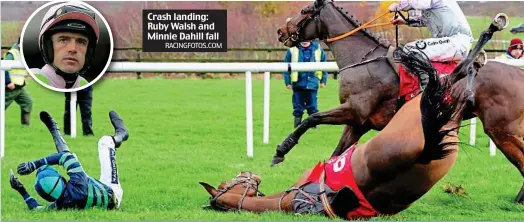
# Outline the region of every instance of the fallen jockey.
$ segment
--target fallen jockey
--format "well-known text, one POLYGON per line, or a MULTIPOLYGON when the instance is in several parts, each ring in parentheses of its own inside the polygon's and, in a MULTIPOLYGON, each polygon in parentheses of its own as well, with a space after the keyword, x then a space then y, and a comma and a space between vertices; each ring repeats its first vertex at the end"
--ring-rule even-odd
POLYGON ((42 206, 32 197, 29 194, 22 184, 11 171, 10 184, 12 188, 20 193, 30 210, 37 209, 54 209, 58 210, 67 209, 88 209, 94 207, 99 207, 110 210, 120 208, 122 200, 123 192, 119 179, 116 161, 116 149, 120 147, 122 143, 128 139, 129 135, 123 121, 115 111, 109 111, 109 117, 116 133, 112 136, 102 136, 98 142, 98 149, 101 168, 101 172, 100 179, 98 180, 87 175, 75 154, 71 153, 66 143, 62 137, 58 126, 49 113, 42 111, 40 115, 41 120, 49 130, 52 136, 58 152, 38 160, 26 162, 19 164, 17 170, 18 174, 23 175, 28 175, 37 170, 36 176, 35 189, 38 194, 44 199, 52 203, 46 207, 42 206), (66 168, 69 178, 69 182, 53 168, 52 165, 60 165, 66 168))

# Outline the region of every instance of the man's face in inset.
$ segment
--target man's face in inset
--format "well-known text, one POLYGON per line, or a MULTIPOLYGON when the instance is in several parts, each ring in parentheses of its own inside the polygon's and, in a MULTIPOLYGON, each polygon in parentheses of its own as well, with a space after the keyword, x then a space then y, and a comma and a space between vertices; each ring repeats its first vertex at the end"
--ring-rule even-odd
POLYGON ((53 62, 54 66, 67 73, 75 73, 81 70, 84 65, 85 61, 85 57, 87 50, 89 42, 87 36, 81 34, 69 32, 59 32, 52 35, 51 38, 53 45, 54 57, 53 62))

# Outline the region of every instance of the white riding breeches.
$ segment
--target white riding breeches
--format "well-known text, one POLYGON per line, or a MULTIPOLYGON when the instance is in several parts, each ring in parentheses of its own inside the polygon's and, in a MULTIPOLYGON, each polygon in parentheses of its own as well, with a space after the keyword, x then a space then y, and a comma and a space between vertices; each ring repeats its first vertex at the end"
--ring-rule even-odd
POLYGON ((99 139, 98 144, 99 157, 101 168, 100 181, 106 185, 112 188, 112 189, 117 201, 116 208, 120 208, 122 200, 123 194, 123 190, 119 180, 117 167, 116 162, 116 154, 115 145, 112 137, 108 136, 104 136, 99 139))
POLYGON ((473 38, 462 34, 458 34, 450 37, 436 38, 431 38, 414 41, 406 44, 403 51, 420 50, 426 54, 430 61, 439 62, 444 62, 455 61, 459 62, 466 58, 470 51, 473 43, 473 38))

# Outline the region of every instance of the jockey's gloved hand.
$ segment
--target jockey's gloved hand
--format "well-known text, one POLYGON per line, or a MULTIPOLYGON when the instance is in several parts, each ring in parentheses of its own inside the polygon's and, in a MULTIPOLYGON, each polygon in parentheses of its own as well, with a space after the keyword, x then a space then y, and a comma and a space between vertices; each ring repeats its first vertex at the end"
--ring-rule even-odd
POLYGON ((33 172, 36 168, 36 166, 34 162, 32 162, 28 161, 30 162, 25 162, 18 165, 17 170, 18 174, 23 175, 27 175, 33 172))
POLYGON ((27 192, 25 188, 21 182, 16 178, 14 174, 11 174, 10 179, 10 184, 13 189, 17 191, 22 195, 23 195, 27 192))

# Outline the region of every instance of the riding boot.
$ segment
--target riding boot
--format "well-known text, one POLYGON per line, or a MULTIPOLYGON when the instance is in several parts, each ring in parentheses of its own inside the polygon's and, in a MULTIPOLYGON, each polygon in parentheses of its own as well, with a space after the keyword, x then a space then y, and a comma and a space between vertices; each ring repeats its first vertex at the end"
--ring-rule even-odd
POLYGON ((57 150, 59 152, 69 152, 69 148, 67 144, 63 138, 60 132, 58 125, 48 112, 44 111, 40 112, 40 117, 41 121, 45 124, 52 136, 57 150))
POLYGON ((294 120, 294 128, 296 128, 301 124, 302 118, 300 117, 295 117, 294 120))
POLYGON ((115 130, 115 134, 112 137, 114 141, 115 145, 115 148, 119 148, 122 143, 128 139, 129 135, 127 130, 122 119, 120 117, 115 111, 110 111, 109 116, 112 124, 115 130))
POLYGON ((30 124, 30 112, 28 112, 22 111, 21 114, 21 124, 24 125, 29 126, 30 124))

